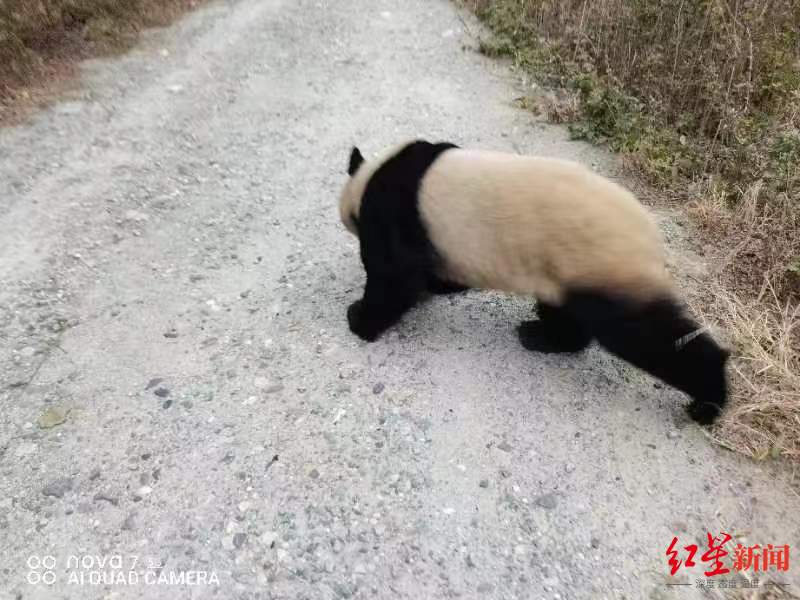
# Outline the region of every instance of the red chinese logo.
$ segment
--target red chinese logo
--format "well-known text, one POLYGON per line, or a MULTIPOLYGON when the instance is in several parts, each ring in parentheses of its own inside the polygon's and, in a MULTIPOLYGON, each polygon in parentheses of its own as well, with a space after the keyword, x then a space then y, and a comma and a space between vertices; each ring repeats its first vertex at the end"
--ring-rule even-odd
MULTIPOLYGON (((790 548, 788 544, 776 547, 770 544, 764 547, 757 545, 746 547, 741 544, 737 544, 734 549, 732 568, 738 572, 751 570, 765 572, 771 568, 784 572, 788 571, 790 562, 790 548)), ((707 532, 707 542, 708 550, 701 555, 700 559, 706 567, 704 574, 708 577, 730 573, 731 569, 725 564, 724 559, 731 554, 724 548, 732 539, 729 534, 722 532, 717 537, 707 532)), ((696 566, 695 557, 699 550, 698 544, 689 544, 682 547, 686 554, 679 558, 679 552, 676 548, 679 542, 677 537, 673 537, 672 541, 666 551, 671 575, 675 575, 680 568, 696 566)))

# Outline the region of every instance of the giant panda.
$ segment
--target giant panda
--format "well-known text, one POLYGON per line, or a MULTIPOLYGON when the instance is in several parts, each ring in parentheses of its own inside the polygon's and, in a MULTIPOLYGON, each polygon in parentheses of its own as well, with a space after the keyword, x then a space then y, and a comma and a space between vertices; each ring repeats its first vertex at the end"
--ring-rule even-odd
POLYGON ((523 321, 517 330, 523 347, 536 352, 578 352, 595 340, 607 350, 693 398, 687 412, 700 424, 712 424, 723 409, 727 397, 725 368, 729 354, 683 310, 667 271, 659 230, 645 208, 624 188, 576 163, 564 160, 466 149, 450 144, 413 140, 390 148, 373 160, 365 160, 357 146, 352 149, 339 205, 342 224, 358 238, 366 279, 363 297, 347 307, 348 328, 363 340, 372 341, 401 318, 424 293, 449 293, 470 288, 491 289, 536 297, 538 320, 523 321))

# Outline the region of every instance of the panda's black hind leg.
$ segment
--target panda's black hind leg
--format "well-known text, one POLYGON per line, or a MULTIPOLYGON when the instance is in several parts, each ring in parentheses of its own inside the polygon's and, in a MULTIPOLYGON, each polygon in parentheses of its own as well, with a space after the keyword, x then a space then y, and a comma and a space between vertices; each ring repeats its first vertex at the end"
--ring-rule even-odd
POLYGON ((565 309, 539 301, 537 309, 539 320, 523 321, 518 328, 518 333, 521 344, 528 350, 545 353, 569 353, 578 352, 586 348, 592 340, 591 334, 575 319, 574 319, 565 309))
POLYGON ((703 331, 671 297, 644 302, 591 292, 571 294, 564 307, 586 327, 607 350, 664 382, 688 394, 693 399, 687 410, 691 418, 701 424, 712 424, 726 404, 727 392, 725 369, 728 352, 718 346, 708 333, 703 331))

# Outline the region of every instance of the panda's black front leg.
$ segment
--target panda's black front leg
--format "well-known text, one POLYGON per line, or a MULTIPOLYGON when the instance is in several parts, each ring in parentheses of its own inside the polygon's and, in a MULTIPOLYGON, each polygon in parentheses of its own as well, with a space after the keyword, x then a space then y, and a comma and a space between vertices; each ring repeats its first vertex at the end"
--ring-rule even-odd
POLYGON ((415 305, 422 287, 422 279, 415 274, 407 273, 403 276, 393 276, 368 274, 363 298, 355 302, 348 307, 347 314, 348 323, 351 331, 363 339, 370 342, 376 340, 382 332, 399 321, 403 314, 415 305))
POLYGON ((432 294, 439 295, 446 295, 460 293, 469 290, 469 287, 464 285, 443 279, 433 274, 428 277, 426 289, 432 294))

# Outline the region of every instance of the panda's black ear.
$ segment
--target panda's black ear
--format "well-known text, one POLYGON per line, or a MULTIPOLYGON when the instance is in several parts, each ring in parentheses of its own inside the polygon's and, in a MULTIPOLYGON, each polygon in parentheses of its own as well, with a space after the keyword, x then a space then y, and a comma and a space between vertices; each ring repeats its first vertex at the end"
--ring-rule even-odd
POLYGON ((348 170, 348 175, 353 176, 359 167, 364 161, 364 159, 360 151, 357 147, 353 147, 350 156, 348 170))

